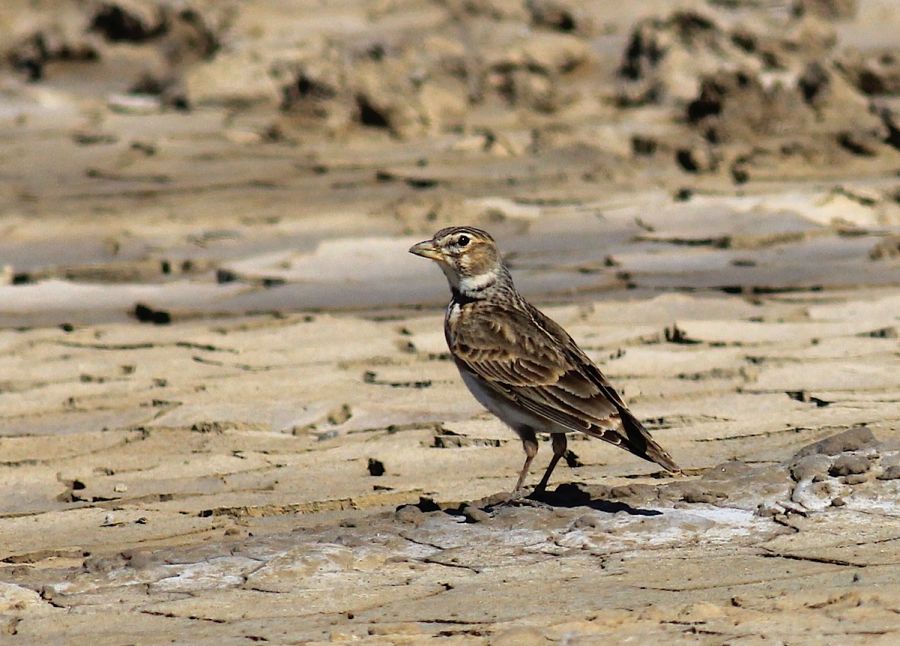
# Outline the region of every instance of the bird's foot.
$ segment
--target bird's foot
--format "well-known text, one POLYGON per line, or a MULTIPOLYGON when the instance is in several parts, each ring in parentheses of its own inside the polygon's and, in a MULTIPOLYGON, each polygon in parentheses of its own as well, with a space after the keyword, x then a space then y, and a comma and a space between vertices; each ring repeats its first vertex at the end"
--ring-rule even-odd
POLYGON ((526 489, 515 490, 508 495, 500 504, 500 506, 530 507, 539 508, 548 508, 549 506, 543 499, 544 489, 540 488, 536 488, 529 493, 526 489))
POLYGON ((507 493, 499 493, 491 497, 491 506, 495 507, 511 505, 517 505, 525 498, 526 492, 520 488, 507 493))
POLYGON ((535 491, 529 493, 526 489, 522 488, 508 493, 502 493, 491 496, 488 503, 484 508, 493 510, 504 507, 518 507, 522 506, 537 507, 546 507, 547 505, 540 500, 535 498, 535 491))

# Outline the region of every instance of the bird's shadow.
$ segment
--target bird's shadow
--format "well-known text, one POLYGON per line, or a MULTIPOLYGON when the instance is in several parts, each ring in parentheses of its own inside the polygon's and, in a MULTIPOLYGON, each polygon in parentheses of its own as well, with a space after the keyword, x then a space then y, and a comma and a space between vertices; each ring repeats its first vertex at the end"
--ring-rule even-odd
POLYGON ((568 483, 560 485, 553 491, 534 491, 526 497, 517 500, 513 498, 499 503, 500 505, 507 504, 514 504, 527 505, 531 501, 552 507, 564 508, 585 507, 612 514, 623 512, 635 516, 654 516, 663 515, 659 510, 638 508, 621 501, 613 501, 592 497, 591 493, 577 484, 568 483))

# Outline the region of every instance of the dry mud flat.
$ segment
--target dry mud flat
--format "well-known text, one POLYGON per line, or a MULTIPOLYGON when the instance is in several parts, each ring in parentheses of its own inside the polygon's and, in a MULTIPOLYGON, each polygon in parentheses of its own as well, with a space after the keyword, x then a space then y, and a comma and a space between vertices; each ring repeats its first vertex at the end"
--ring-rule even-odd
POLYGON ((778 3, 649 1, 608 8, 603 3, 554 0, 353 0, 319 3, 260 0, 252 3, 10 0, 0 7, 0 323, 5 327, 156 319, 438 304, 441 278, 404 255, 404 246, 448 223, 482 224, 502 238, 524 288, 560 302, 597 299, 626 288, 647 297, 669 290, 712 290, 747 294, 898 285, 900 139, 896 113, 900 85, 899 16, 889 0, 778 3))
POLYGON ((679 642, 897 643, 899 611, 900 238, 897 13, 891 0, 762 2, 611 3, 571 0, 423 0, 292 2, 6 0, 0 4, 0 543, 0 643, 416 643, 429 638, 468 644, 679 642), (519 285, 580 341, 687 472, 676 480, 614 448, 576 437, 547 497, 501 506, 523 458, 516 440, 466 393, 443 346, 439 305, 447 291, 440 274, 404 250, 445 223, 485 224, 500 239, 519 285))
POLYGON ((554 481, 564 483, 541 499, 503 506, 493 494, 511 486, 522 452, 508 430, 483 414, 465 392, 444 352, 439 314, 379 321, 323 315, 227 320, 156 327, 121 324, 2 332, 3 373, 17 376, 4 385, 0 477, 6 495, 1 517, 3 630, 11 642, 161 643, 326 642, 414 643, 431 636, 453 643, 591 643, 662 638, 699 642, 892 643, 897 639, 900 469, 896 291, 771 298, 757 306, 732 297, 665 296, 550 309, 607 369, 688 474, 677 479, 597 441, 577 441, 554 481))

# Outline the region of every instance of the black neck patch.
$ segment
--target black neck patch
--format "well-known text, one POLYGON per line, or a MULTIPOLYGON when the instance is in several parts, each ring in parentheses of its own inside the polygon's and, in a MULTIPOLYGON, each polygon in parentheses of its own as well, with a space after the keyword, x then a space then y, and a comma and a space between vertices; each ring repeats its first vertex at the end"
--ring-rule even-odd
POLYGON ((461 292, 455 288, 451 288, 452 298, 452 302, 460 306, 463 306, 467 304, 485 299, 482 297, 477 297, 467 294, 461 292))

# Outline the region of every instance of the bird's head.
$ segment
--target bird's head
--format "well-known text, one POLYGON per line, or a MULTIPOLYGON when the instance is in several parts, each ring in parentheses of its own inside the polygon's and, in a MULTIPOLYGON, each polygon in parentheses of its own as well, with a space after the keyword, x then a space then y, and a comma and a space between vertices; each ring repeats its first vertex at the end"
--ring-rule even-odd
POLYGON ((499 278, 508 276, 495 242, 487 232, 473 227, 461 226, 445 228, 435 233, 432 239, 415 244, 409 249, 410 253, 434 260, 438 263, 450 282, 451 288, 465 294, 470 294, 482 291, 493 285, 499 278))

